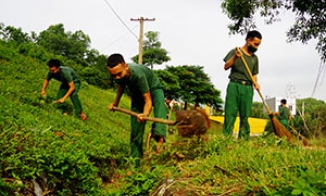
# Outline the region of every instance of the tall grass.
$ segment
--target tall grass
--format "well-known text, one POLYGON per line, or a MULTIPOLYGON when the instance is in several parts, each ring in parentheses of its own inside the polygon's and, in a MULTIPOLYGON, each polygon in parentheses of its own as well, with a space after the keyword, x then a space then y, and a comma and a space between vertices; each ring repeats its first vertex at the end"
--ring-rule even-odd
MULTIPOLYGON (((179 138, 176 127, 171 127, 162 153, 158 156, 152 149, 146 149, 145 155, 141 161, 142 168, 137 169, 132 167, 133 160, 129 157, 129 139, 130 129, 129 116, 117 112, 113 113, 108 111, 108 104, 114 100, 115 96, 114 90, 101 90, 83 82, 79 94, 85 111, 89 118, 84 122, 74 115, 72 104, 67 100, 71 110, 68 116, 63 116, 51 101, 55 99, 57 90, 60 83, 52 80, 48 89, 48 99, 46 103, 42 103, 40 97, 40 89, 47 72, 45 61, 51 54, 43 54, 38 58, 22 54, 17 50, 0 43, 0 126, 0 195, 22 195, 35 194, 33 183, 38 182, 41 186, 44 195, 153 195, 164 195, 325 195, 326 190, 325 151, 317 146, 307 149, 299 144, 290 144, 283 140, 272 135, 252 138, 248 141, 224 138, 221 133, 221 123, 212 122, 212 127, 202 139, 192 138, 179 138)), ((120 107, 129 108, 130 101, 128 97, 124 96, 121 102, 120 107)), ((151 123, 147 123, 146 135, 149 131, 151 123)), ((325 141, 315 141, 319 145, 325 141)))

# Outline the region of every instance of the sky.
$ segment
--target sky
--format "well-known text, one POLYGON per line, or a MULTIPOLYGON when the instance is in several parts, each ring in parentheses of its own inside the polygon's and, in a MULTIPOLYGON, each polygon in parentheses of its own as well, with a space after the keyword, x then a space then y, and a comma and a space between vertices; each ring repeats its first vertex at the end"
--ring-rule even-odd
MULTIPOLYGON (((245 35, 230 35, 227 26, 233 22, 222 11, 221 0, 144 0, 140 1, 128 0, 0 0, 1 9, 0 20, 6 26, 12 26, 16 28, 21 28, 23 32, 29 33, 33 31, 38 33, 47 29, 52 25, 63 24, 66 32, 69 31, 73 32, 81 30, 91 38, 91 48, 98 50, 101 54, 108 55, 115 53, 121 53, 127 62, 131 62, 131 57, 138 53, 139 22, 130 20, 142 17, 156 20, 144 22, 144 32, 153 31, 159 32, 159 40, 162 44, 162 48, 166 49, 172 60, 161 65, 157 65, 155 69, 164 69, 166 65, 170 66, 187 65, 196 65, 204 67, 204 71, 210 78, 216 89, 221 90, 221 98, 225 101, 226 89, 228 82, 229 70, 225 71, 223 59, 230 49, 245 45, 245 35)), ((293 23, 295 17, 292 12, 280 12, 280 21, 270 25, 266 25, 263 18, 256 16, 257 29, 263 35, 262 42, 257 52, 260 66, 258 79, 264 99, 271 97, 278 97, 289 98, 288 95, 299 99, 311 97, 320 100, 326 101, 325 83, 323 79, 324 71, 313 94, 313 90, 321 64, 320 56, 315 49, 316 40, 311 40, 307 45, 299 42, 287 43, 286 32, 293 23)), ((261 98, 256 91, 253 100, 261 102, 261 98)))

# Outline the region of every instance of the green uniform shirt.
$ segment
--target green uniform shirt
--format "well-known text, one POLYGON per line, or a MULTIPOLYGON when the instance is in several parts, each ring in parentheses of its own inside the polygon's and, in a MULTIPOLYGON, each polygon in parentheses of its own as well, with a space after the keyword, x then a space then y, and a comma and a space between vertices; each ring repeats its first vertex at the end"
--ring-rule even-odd
POLYGON ((63 83, 61 84, 67 85, 72 81, 76 82, 80 82, 76 73, 72 68, 63 66, 60 66, 60 72, 59 72, 55 74, 50 73, 52 72, 48 72, 47 79, 47 80, 51 80, 53 78, 61 82, 63 83))
POLYGON ((133 64, 128 64, 130 75, 129 79, 127 82, 128 88, 133 98, 134 97, 143 97, 141 96, 149 91, 152 91, 156 89, 163 89, 163 86, 159 80, 149 68, 143 65, 133 64))
POLYGON ((290 115, 290 111, 289 108, 282 106, 281 106, 279 110, 279 114, 278 119, 281 120, 288 120, 290 115))
MULTIPOLYGON (((241 58, 237 58, 234 64, 231 68, 231 73, 230 71, 229 79, 236 79, 240 80, 251 81, 251 79, 247 72, 245 67, 243 63, 242 62, 241 58)), ((244 58, 247 64, 250 71, 251 71, 252 75, 257 75, 259 72, 259 68, 258 57, 254 54, 251 56, 246 55, 243 51, 242 53, 244 58)), ((236 49, 232 49, 226 56, 224 59, 225 63, 227 61, 235 55, 236 49)))

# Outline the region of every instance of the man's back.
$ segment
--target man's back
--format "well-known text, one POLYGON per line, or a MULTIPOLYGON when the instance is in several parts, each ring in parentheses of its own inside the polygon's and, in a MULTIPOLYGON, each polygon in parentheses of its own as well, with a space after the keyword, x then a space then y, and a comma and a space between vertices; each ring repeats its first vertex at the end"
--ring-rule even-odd
POLYGON ((130 73, 130 77, 127 85, 132 95, 141 94, 141 95, 149 91, 152 91, 156 89, 163 89, 163 86, 159 80, 149 68, 143 65, 133 64, 128 64, 128 66, 130 73))
POLYGON ((72 68, 63 66, 60 66, 60 72, 55 74, 53 74, 49 72, 47 78, 49 80, 53 78, 63 83, 67 84, 71 82, 72 81, 79 81, 78 77, 76 73, 72 68))

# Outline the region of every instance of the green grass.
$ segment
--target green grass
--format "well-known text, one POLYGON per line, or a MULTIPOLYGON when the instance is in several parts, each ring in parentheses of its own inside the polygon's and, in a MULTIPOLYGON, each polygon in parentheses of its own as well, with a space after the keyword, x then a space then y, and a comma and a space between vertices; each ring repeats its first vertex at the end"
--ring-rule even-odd
MULTIPOLYGON (((130 131, 129 116, 118 112, 113 113, 108 110, 108 106, 115 98, 115 90, 102 90, 83 83, 79 95, 85 111, 89 118, 84 122, 74 115, 71 101, 67 101, 71 110, 69 116, 63 116, 57 108, 50 103, 55 99, 60 82, 51 81, 48 90, 48 99, 46 103, 41 103, 40 94, 41 86, 48 69, 43 61, 21 54, 13 48, 0 44, 0 138, 0 195, 13 195, 17 193, 26 194, 34 191, 30 185, 33 180, 41 183, 46 181, 43 191, 52 191, 47 195, 149 195, 162 191, 166 195, 325 195, 326 189, 326 181, 325 150, 316 147, 326 141, 311 141, 313 148, 308 149, 299 144, 291 144, 273 135, 252 138, 248 141, 224 138, 221 133, 222 125, 214 121, 203 139, 191 138, 179 138, 175 127, 171 127, 172 131, 168 133, 167 140, 164 146, 164 150, 159 156, 150 150, 146 150, 146 154, 141 161, 142 166, 139 170, 132 167, 132 161, 129 157, 129 137, 130 131)), ((125 96, 121 100, 120 107, 129 108, 130 100, 125 96)), ((144 141, 149 131, 151 123, 147 123, 144 141)))

